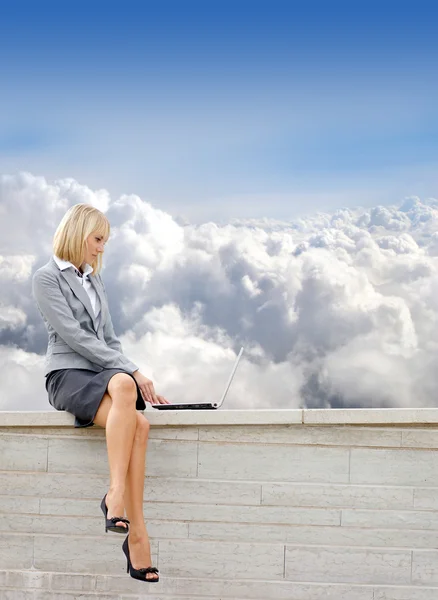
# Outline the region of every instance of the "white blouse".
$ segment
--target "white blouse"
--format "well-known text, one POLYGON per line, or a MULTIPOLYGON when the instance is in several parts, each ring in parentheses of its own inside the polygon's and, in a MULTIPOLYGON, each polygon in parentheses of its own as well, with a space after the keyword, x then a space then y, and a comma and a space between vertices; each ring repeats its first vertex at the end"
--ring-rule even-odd
POLYGON ((100 322, 100 301, 92 284, 89 278, 89 275, 94 269, 86 262, 84 272, 82 276, 75 266, 71 262, 61 259, 53 254, 53 258, 60 270, 64 270, 68 268, 73 268, 77 276, 78 281, 83 287, 87 293, 90 299, 93 310, 96 316, 96 331, 100 322))

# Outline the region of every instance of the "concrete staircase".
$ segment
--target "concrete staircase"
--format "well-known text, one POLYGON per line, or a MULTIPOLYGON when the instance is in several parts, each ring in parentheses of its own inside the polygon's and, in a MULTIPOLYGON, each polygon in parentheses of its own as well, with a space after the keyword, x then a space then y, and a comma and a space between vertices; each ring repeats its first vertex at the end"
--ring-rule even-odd
POLYGON ((145 412, 152 425, 148 449, 144 507, 155 565, 159 566, 161 579, 158 584, 140 583, 129 578, 121 545, 125 536, 105 532, 99 504, 109 484, 104 432, 101 428, 74 429, 71 416, 64 413, 0 413, 0 600, 131 600, 145 598, 156 600, 245 600, 437 600, 438 594, 438 409, 219 411, 160 413, 151 409, 145 412))

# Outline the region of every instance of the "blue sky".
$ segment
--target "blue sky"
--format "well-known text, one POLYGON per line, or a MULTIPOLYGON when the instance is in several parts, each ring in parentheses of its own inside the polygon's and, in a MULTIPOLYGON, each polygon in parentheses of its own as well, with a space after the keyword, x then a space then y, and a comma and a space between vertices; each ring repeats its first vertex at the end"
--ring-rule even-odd
POLYGON ((93 188, 106 188, 114 195, 134 192, 161 208, 194 221, 240 217, 290 218, 315 210, 331 210, 337 207, 397 202, 408 195, 437 196, 438 136, 438 86, 436 72, 438 41, 435 30, 438 12, 431 3, 373 2, 184 1, 130 2, 15 2, 0 3, 0 173, 27 170, 50 178, 71 177, 93 188))

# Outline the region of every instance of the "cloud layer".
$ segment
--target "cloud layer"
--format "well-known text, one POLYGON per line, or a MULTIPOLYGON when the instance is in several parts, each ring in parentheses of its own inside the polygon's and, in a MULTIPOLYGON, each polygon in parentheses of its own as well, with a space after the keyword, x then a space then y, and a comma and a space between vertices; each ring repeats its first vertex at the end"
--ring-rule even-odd
POLYGON ((250 408, 434 406, 438 377, 438 201, 408 198, 399 206, 339 210, 332 214, 319 213, 291 222, 264 220, 236 220, 223 227, 210 222, 200 225, 183 224, 132 194, 113 200, 105 190, 93 191, 69 178, 52 183, 28 173, 0 177, 0 410, 49 410, 42 373, 47 333, 31 295, 31 274, 50 258, 53 232, 66 210, 75 203, 87 202, 106 212, 113 229, 105 253, 103 275, 114 323, 125 351, 155 383, 158 390, 173 401, 218 400, 240 345, 247 349, 229 394, 228 408, 250 408))

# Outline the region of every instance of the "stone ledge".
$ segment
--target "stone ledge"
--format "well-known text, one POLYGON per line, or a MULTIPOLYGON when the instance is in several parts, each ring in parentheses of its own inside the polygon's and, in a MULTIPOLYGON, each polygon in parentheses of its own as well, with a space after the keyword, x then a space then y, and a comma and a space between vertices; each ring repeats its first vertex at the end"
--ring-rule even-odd
POLYGON ((345 424, 352 425, 356 424, 361 425, 373 425, 424 424, 433 425, 438 424, 438 408, 362 408, 358 409, 303 409, 303 424, 312 425, 334 425, 345 424))
MULTIPOLYGON (((222 425, 267 425, 290 424, 302 424, 302 409, 280 410, 270 409, 262 410, 185 410, 162 412, 149 407, 145 412, 151 426, 175 426, 222 425)), ((67 412, 59 411, 14 411, 0 412, 0 427, 55 427, 74 427, 74 417, 67 412)))
MULTIPOLYGON (((151 425, 156 427, 169 426, 238 425, 302 425, 317 426, 340 425, 386 425, 390 426, 403 425, 438 425, 438 408, 375 408, 353 409, 276 409, 202 410, 159 411, 149 406, 145 412, 151 425)), ((51 410, 49 411, 0 411, 0 427, 74 427, 74 417, 66 412, 51 410)))

